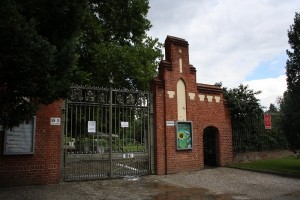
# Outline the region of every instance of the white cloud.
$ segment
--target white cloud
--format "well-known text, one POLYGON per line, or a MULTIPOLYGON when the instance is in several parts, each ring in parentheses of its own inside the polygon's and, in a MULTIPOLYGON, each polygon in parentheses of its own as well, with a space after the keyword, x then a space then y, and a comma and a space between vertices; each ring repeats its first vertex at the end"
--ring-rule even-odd
MULTIPOLYGON (((171 35, 183 38, 189 42, 190 58, 190 62, 197 70, 197 82, 212 84, 222 81, 224 86, 229 87, 236 87, 240 83, 245 82, 247 76, 255 71, 262 63, 271 62, 276 62, 280 55, 285 54, 285 50, 289 48, 287 35, 287 31, 292 23, 297 9, 300 8, 300 0, 294 0, 283 1, 277 0, 202 0, 203 1, 196 0, 182 1, 176 0, 150 0, 150 7, 149 18, 153 26, 152 30, 147 34, 159 38, 163 43, 167 35, 171 35)), ((257 87, 270 97, 263 97, 262 101, 270 101, 274 102, 277 96, 273 100, 275 94, 265 91, 263 87, 257 87)), ((282 84, 277 87, 281 87, 280 91, 284 91, 287 88, 282 84)), ((264 80, 269 78, 266 73, 264 80)), ((255 73, 251 75, 255 80, 255 73)))
POLYGON ((283 75, 276 78, 269 78, 265 79, 255 80, 244 82, 245 85, 249 85, 249 88, 254 90, 255 91, 262 91, 262 93, 258 95, 257 94, 257 98, 261 100, 260 101, 261 105, 267 108, 269 108, 270 103, 276 104, 276 101, 277 97, 282 97, 284 92, 287 88, 286 77, 287 76, 283 75))

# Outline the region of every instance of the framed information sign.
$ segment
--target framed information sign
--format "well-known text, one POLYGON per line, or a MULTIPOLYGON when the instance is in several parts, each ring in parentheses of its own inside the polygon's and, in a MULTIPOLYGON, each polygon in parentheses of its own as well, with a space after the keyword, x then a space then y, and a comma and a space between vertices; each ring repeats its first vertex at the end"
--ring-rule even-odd
POLYGON ((188 121, 182 121, 178 122, 177 123, 176 139, 177 141, 177 150, 185 150, 192 149, 193 147, 193 131, 192 122, 188 121))
POLYGON ((271 115, 269 114, 265 114, 264 117, 264 121, 265 129, 271 129, 272 128, 271 123, 271 115))
POLYGON ((88 133, 96 133, 96 121, 88 121, 88 133))
POLYGON ((4 150, 3 154, 6 155, 11 155, 28 154, 32 154, 34 153, 35 141, 35 116, 33 119, 27 122, 24 122, 17 126, 10 129, 5 130, 4 150))

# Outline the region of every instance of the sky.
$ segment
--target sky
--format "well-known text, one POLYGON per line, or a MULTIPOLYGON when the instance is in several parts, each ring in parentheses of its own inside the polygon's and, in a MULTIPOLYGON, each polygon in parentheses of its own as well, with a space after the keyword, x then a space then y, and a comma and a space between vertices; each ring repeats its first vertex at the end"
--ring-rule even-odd
POLYGON ((190 62, 197 70, 197 83, 214 84, 218 82, 222 82, 224 87, 231 88, 238 87, 241 83, 256 91, 263 91, 258 97, 262 106, 269 108, 270 103, 276 104, 277 97, 282 96, 287 87, 286 85, 285 64, 287 59, 286 50, 290 48, 288 41, 287 31, 294 22, 295 12, 300 12, 300 0, 184 0, 149 0, 150 7, 147 18, 151 21, 152 27, 148 33, 148 35, 158 39, 163 44, 168 34, 169 35, 182 38, 188 41, 189 47, 190 62))

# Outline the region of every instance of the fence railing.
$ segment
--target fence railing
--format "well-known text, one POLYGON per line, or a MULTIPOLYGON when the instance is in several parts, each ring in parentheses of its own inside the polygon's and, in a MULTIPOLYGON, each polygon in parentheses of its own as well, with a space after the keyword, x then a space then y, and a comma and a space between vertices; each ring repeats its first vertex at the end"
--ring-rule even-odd
POLYGON ((243 152, 262 151, 278 149, 287 149, 288 145, 286 137, 283 132, 280 126, 280 115, 273 114, 271 115, 272 129, 265 129, 264 120, 263 115, 256 117, 252 117, 240 118, 232 120, 233 147, 233 151, 236 153, 243 152))
POLYGON ((75 86, 71 88, 71 95, 65 102, 65 112, 64 135, 65 142, 64 147, 64 180, 87 180, 103 178, 109 178, 128 175, 145 175, 150 173, 151 162, 152 120, 152 93, 145 91, 140 91, 121 89, 90 87, 88 86, 75 86))

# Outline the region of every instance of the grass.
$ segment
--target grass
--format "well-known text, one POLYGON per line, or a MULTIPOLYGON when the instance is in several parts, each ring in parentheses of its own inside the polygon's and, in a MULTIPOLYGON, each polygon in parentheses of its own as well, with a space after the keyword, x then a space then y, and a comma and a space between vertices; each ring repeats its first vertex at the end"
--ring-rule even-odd
POLYGON ((263 171, 273 172, 286 174, 291 175, 300 175, 300 159, 293 156, 289 157, 286 157, 277 159, 263 160, 246 163, 238 163, 230 165, 230 167, 242 169, 258 170, 263 171))

